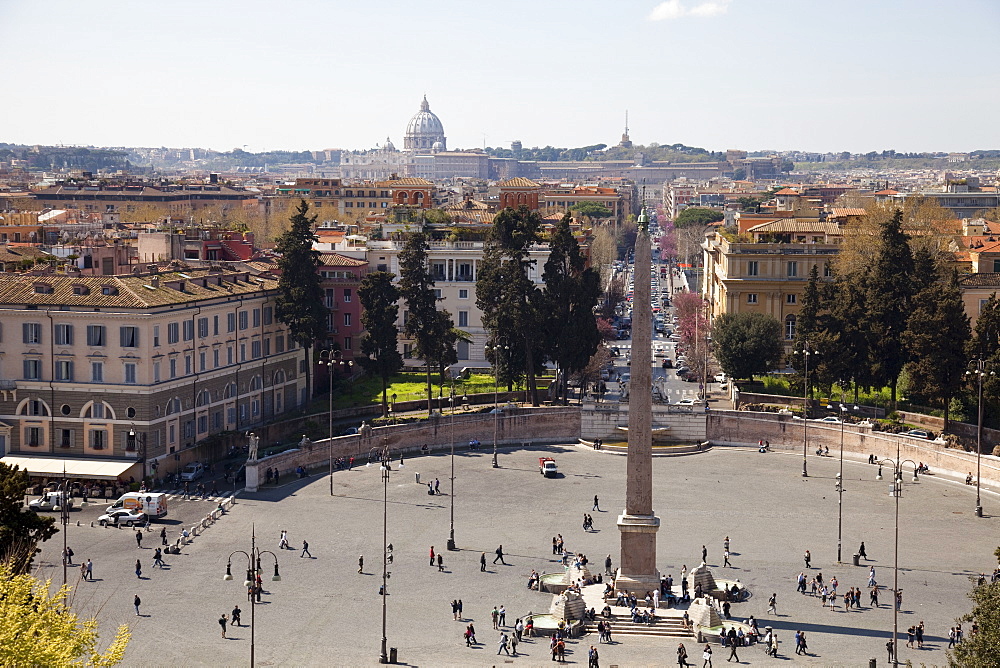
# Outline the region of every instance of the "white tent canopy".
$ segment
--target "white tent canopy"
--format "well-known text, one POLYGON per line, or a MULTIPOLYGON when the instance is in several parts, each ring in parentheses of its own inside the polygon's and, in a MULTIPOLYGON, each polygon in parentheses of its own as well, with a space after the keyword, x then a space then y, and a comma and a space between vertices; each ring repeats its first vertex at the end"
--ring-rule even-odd
POLYGON ((128 461, 35 457, 4 456, 0 461, 9 466, 18 466, 33 476, 61 477, 64 473, 68 477, 75 477, 93 480, 116 480, 139 462, 133 461, 128 461))

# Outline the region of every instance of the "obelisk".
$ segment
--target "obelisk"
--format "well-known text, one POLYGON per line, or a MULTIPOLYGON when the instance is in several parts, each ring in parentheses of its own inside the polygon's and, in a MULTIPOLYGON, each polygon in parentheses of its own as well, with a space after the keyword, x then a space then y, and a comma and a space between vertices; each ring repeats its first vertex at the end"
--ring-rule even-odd
POLYGON ((632 319, 631 379, 628 407, 628 431, 626 507, 618 522, 621 538, 620 566, 615 586, 618 591, 634 591, 638 595, 659 586, 659 574, 656 568, 656 532, 659 527, 659 518, 654 515, 652 503, 652 371, 651 242, 648 229, 648 217, 644 208, 639 217, 634 258, 634 297, 632 319))

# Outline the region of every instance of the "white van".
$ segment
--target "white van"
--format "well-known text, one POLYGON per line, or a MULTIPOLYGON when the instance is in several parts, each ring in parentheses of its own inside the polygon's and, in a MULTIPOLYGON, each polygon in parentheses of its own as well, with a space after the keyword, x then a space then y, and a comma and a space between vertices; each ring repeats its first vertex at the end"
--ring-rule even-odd
POLYGON ((166 494, 157 492, 130 492, 123 495, 112 505, 107 508, 108 513, 120 508, 144 512, 151 521, 160 518, 167 516, 167 499, 166 494))

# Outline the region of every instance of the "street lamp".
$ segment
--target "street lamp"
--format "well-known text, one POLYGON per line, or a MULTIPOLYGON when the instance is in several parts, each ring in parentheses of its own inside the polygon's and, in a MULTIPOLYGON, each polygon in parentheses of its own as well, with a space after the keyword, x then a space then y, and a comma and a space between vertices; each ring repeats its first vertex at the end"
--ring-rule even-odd
POLYGON ((320 366, 327 366, 327 371, 329 382, 328 442, 329 460, 330 496, 334 496, 334 482, 333 478, 334 470, 333 443, 333 392, 334 370, 339 368, 341 360, 341 351, 337 350, 325 350, 320 352, 320 366))
POLYGON ((450 433, 450 462, 451 466, 450 479, 450 528, 449 537, 447 543, 447 549, 453 551, 457 549, 455 538, 454 507, 455 495, 455 462, 454 415, 455 388, 453 379, 450 398, 451 410, 450 433))
POLYGON ((387 650, 387 635, 386 631, 387 623, 387 580, 391 577, 388 568, 388 559, 389 553, 387 535, 387 510, 388 506, 387 499, 388 482, 391 470, 389 449, 387 439, 383 437, 383 445, 380 455, 380 469, 383 485, 383 561, 381 594, 382 602, 382 627, 381 648, 379 663, 386 665, 389 661, 387 650))
POLYGON ((966 372, 966 375, 973 374, 977 375, 978 385, 978 409, 977 432, 977 448, 976 495, 976 504, 975 513, 977 517, 983 517, 983 510, 981 502, 980 487, 981 460, 982 446, 983 422, 983 404, 982 400, 983 386, 983 378, 988 375, 995 375, 995 372, 991 371, 987 374, 985 367, 986 361, 981 359, 972 360, 973 369, 966 372))
MULTIPOLYGON (((256 580, 263 572, 261 565, 261 555, 268 554, 274 559, 274 572, 271 580, 277 582, 282 581, 279 574, 277 557, 273 552, 257 548, 255 542, 255 534, 254 525, 252 525, 251 538, 251 549, 249 553, 241 550, 234 551, 229 556, 225 573, 223 580, 230 581, 234 579, 231 572, 231 563, 234 555, 240 554, 247 558, 246 578, 243 584, 247 587, 256 586, 256 580)), ((250 664, 251 668, 255 667, 255 617, 256 601, 255 597, 251 596, 251 625, 250 664)))
POLYGON ((133 427, 130 427, 127 437, 127 451, 137 451, 137 458, 142 462, 142 480, 144 482, 147 475, 145 449, 145 444, 144 439, 138 437, 133 427))
POLYGON ((498 343, 493 346, 486 349, 492 353, 493 359, 494 384, 495 388, 494 397, 494 427, 492 468, 499 468, 498 459, 498 421, 499 417, 498 402, 498 375, 499 371, 498 364, 501 350, 509 350, 508 346, 500 347, 498 343))
POLYGON ((802 477, 808 477, 807 464, 807 432, 809 411, 808 388, 808 379, 809 359, 810 355, 818 355, 820 351, 810 351, 808 342, 804 342, 802 350, 794 351, 795 354, 802 354, 804 358, 804 373, 803 418, 803 449, 802 472, 802 477))
POLYGON ((897 453, 895 459, 887 459, 876 461, 879 467, 876 480, 882 481, 882 465, 891 466, 893 473, 893 484, 891 493, 895 500, 894 537, 894 546, 893 611, 893 633, 892 637, 893 657, 893 665, 899 665, 898 650, 898 618, 899 606, 897 602, 899 593, 898 578, 899 506, 899 498, 901 498, 903 465, 909 463, 913 468, 912 482, 918 482, 918 466, 912 459, 900 460, 900 446, 899 439, 897 436, 897 453))
MULTIPOLYGON (((840 443, 840 455, 839 470, 837 477, 836 491, 838 492, 838 528, 837 551, 837 562, 842 564, 842 516, 843 504, 844 480, 843 475, 844 453, 844 437, 845 419, 848 408, 843 404, 843 394, 840 406, 841 436, 840 443)), ((854 410, 858 410, 858 406, 854 406, 854 410)))

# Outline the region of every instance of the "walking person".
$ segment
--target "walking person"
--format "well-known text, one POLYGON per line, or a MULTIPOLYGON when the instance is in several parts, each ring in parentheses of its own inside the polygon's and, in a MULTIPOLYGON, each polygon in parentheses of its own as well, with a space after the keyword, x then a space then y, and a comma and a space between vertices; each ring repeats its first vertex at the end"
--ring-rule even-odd
POLYGON ((735 627, 731 627, 728 633, 728 644, 730 648, 730 654, 726 661, 728 662, 735 658, 736 662, 741 663, 737 654, 737 648, 738 642, 735 627))
POLYGON ((93 576, 92 572, 93 568, 92 560, 88 559, 85 566, 86 570, 85 572, 86 574, 85 579, 91 581, 93 580, 93 576))
POLYGON ((300 558, 308 555, 309 558, 313 558, 308 548, 308 544, 306 540, 302 540, 302 551, 300 555, 300 558))
POLYGON ((443 573, 444 569, 443 560, 443 555, 439 553, 436 558, 437 558, 438 571, 443 573))
POLYGON ((727 548, 724 553, 724 562, 723 566, 726 567, 731 567, 730 560, 729 562, 730 553, 727 548))
POLYGON ((894 643, 892 639, 891 639, 885 644, 888 656, 888 663, 891 665, 894 659, 894 643))
POLYGON ((136 616, 141 616, 140 611, 141 600, 137 593, 134 596, 134 607, 136 611, 136 616))
POLYGON ((163 527, 160 532, 161 544, 162 546, 166 546, 168 545, 167 538, 167 532, 165 527, 163 527))
POLYGON ((704 544, 702 547, 702 561, 703 563, 707 563, 707 548, 704 544))
POLYGON ((219 625, 220 625, 221 629, 222 638, 226 638, 227 617, 225 613, 223 613, 218 621, 219 625))
POLYGON ((458 620, 458 612, 457 599, 453 599, 451 603, 452 610, 453 614, 453 620, 458 620))
POLYGON ((435 555, 434 546, 430 546, 429 557, 429 565, 433 567, 435 563, 435 555))
POLYGON ((231 616, 231 620, 230 625, 242 626, 241 621, 241 610, 237 604, 232 611, 231 616))
POLYGON ((358 561, 358 573, 361 574, 363 573, 363 568, 364 560, 363 555, 360 555, 358 561))
POLYGON ((703 653, 703 663, 702 668, 712 668, 712 649, 710 645, 706 643, 703 653))
POLYGON ((506 613, 505 606, 501 604, 498 611, 498 623, 500 627, 506 626, 505 619, 506 613))
POLYGON ((688 654, 686 649, 683 643, 679 643, 676 651, 677 657, 678 668, 685 668, 691 665, 687 662, 688 654))
POLYGON ((504 555, 502 545, 499 545, 496 551, 496 556, 493 562, 494 565, 499 560, 503 565, 507 565, 504 559, 504 555))
POLYGON ((808 569, 812 567, 810 565, 811 561, 811 555, 809 550, 806 550, 803 557, 804 559, 805 564, 805 568, 808 569))
POLYGON ((135 565, 135 572, 138 579, 141 579, 141 564, 139 559, 137 559, 135 565))
POLYGON ((865 543, 862 541, 858 550, 858 555, 867 561, 868 557, 866 552, 865 543))
POLYGON ((64 552, 64 558, 67 565, 73 565, 72 560, 74 553, 71 547, 67 546, 64 552))
POLYGON ((776 608, 776 593, 772 593, 772 594, 768 601, 768 613, 777 615, 776 608))
POLYGON ((599 668, 599 654, 597 648, 591 645, 588 654, 588 668, 599 668))
POLYGON ((457 602, 458 606, 458 611, 459 619, 461 620, 463 616, 463 601, 459 598, 457 602))
POLYGON ((509 639, 506 633, 501 632, 498 642, 499 648, 497 654, 498 656, 501 652, 505 652, 510 657, 510 652, 508 646, 509 639))
POLYGON ((480 560, 481 572, 485 572, 486 570, 486 557, 485 552, 482 552, 481 555, 480 560))
POLYGON ((141 549, 142 545, 142 534, 141 530, 137 529, 136 532, 135 537, 136 535, 137 548, 141 549))
POLYGON ((154 550, 153 561, 153 567, 159 566, 162 570, 164 568, 164 564, 162 560, 162 549, 158 547, 154 550))
POLYGON ((597 495, 595 495, 593 504, 592 511, 595 511, 600 512, 599 505, 599 500, 597 495))

